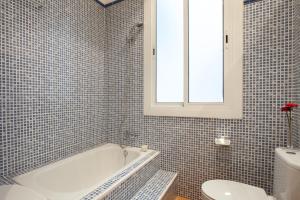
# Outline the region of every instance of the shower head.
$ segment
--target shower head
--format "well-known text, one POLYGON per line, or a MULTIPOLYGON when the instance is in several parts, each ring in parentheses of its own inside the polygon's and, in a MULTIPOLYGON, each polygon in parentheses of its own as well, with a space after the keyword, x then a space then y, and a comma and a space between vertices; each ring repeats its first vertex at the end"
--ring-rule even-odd
POLYGON ((141 22, 139 22, 134 25, 139 28, 143 26, 143 23, 141 22))
POLYGON ((143 26, 143 23, 141 22, 137 22, 139 23, 134 24, 131 28, 127 37, 127 41, 130 42, 132 42, 133 41, 135 36, 140 30, 143 26))

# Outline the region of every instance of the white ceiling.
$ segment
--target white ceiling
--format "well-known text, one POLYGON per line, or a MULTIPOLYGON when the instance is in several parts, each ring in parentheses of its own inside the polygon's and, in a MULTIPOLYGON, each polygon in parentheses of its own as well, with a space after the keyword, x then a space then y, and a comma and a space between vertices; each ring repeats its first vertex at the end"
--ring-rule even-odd
POLYGON ((97 0, 99 1, 103 4, 106 5, 111 3, 117 0, 97 0))

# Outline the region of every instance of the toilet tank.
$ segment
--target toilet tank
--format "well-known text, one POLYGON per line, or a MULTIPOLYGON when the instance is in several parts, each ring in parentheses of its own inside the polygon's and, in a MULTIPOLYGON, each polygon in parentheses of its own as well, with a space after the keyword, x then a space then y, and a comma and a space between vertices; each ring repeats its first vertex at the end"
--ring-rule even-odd
POLYGON ((290 150, 282 148, 277 148, 275 152, 275 158, 274 181, 274 197, 278 200, 300 200, 300 150, 290 150))

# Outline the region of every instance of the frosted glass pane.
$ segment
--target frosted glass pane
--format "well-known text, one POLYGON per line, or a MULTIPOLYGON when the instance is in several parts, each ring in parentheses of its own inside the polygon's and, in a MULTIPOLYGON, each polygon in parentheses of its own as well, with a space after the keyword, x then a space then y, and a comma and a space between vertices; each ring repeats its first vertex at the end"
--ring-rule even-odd
POLYGON ((204 1, 194 0, 189 0, 189 102, 223 102, 224 99, 223 94, 223 0, 208 0, 204 1))
POLYGON ((157 102, 183 102, 183 77, 184 69, 183 64, 184 64, 183 33, 183 0, 157 0, 157 102))

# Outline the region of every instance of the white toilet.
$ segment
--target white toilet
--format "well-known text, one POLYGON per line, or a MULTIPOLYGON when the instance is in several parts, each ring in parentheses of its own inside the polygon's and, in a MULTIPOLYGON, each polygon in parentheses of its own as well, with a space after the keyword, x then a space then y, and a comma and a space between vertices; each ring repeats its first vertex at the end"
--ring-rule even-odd
POLYGON ((289 150, 282 148, 277 148, 275 152, 275 160, 274 183, 274 197, 268 196, 264 190, 260 188, 245 184, 232 181, 222 180, 213 180, 203 183, 201 188, 203 200, 274 200, 272 199, 281 200, 300 200, 300 150, 289 150))

